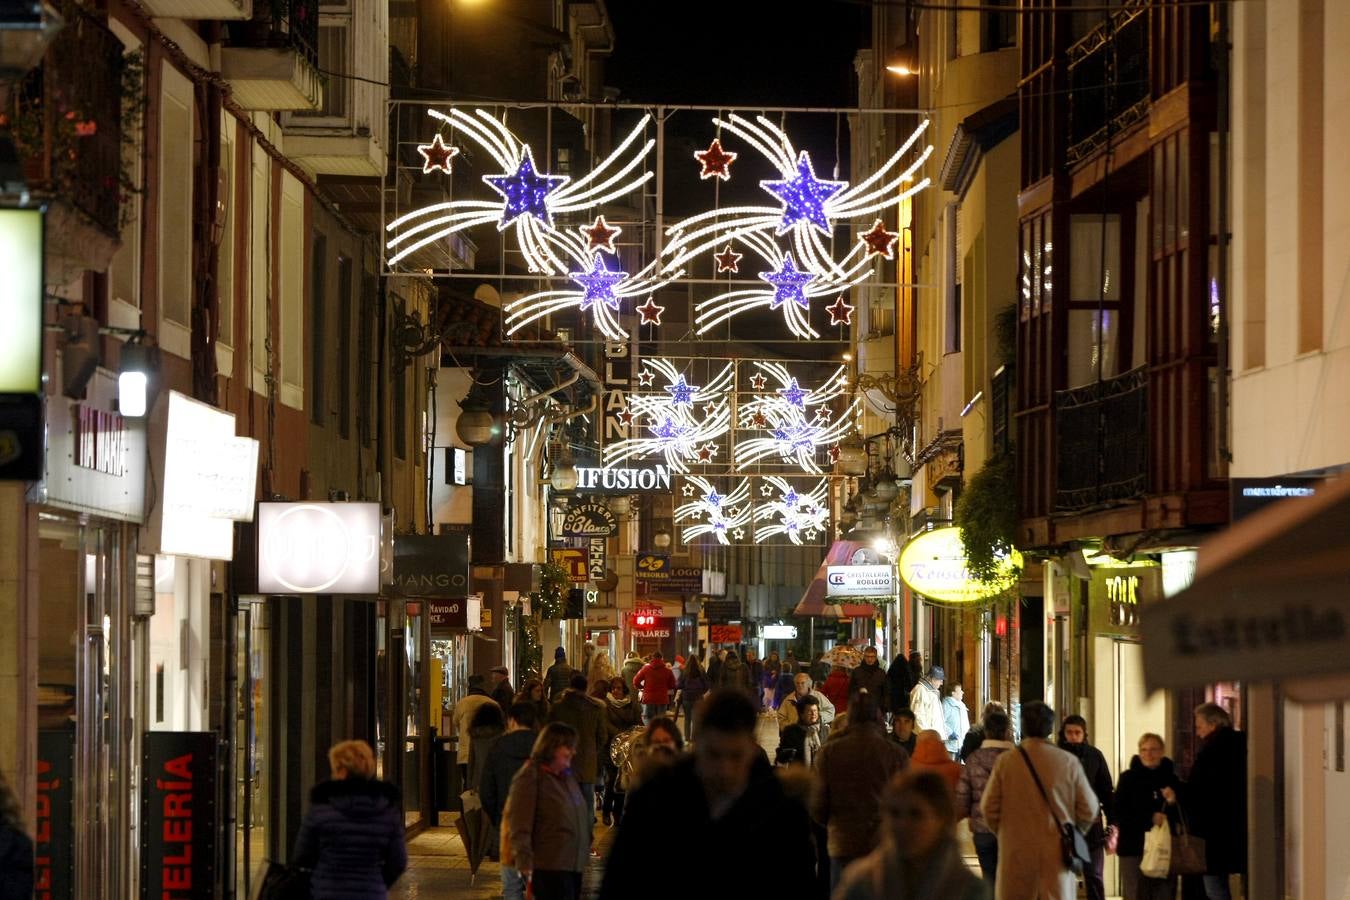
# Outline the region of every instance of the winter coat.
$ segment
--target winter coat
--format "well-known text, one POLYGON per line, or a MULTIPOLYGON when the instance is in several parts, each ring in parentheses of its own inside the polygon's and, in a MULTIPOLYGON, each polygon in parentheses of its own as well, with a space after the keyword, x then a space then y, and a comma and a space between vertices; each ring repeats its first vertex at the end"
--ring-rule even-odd
POLYGON ((642 711, 640 705, 630 697, 620 700, 616 700, 611 697, 606 700, 606 712, 608 731, 610 741, 619 734, 632 728, 642 726, 642 711))
POLYGON ((799 721, 781 730, 775 761, 787 764, 800 763, 813 768, 817 757, 830 735, 830 727, 822 724, 816 725, 815 742, 811 742, 811 729, 799 721))
POLYGON ((644 666, 642 659, 634 654, 630 654, 621 667, 620 675, 628 686, 630 694, 637 696, 637 690, 634 685, 635 678, 644 666))
POLYGON ((910 692, 909 708, 915 713, 916 731, 931 730, 937 731, 940 737, 945 741, 947 737, 947 728, 940 693, 925 680, 921 680, 910 692))
POLYGON ((733 689, 749 694, 751 690, 750 670, 733 652, 728 654, 720 669, 717 682, 719 687, 733 689))
POLYGON ((534 730, 524 729, 504 734, 495 741, 488 753, 477 788, 483 808, 494 827, 500 827, 504 808, 512 780, 516 774, 529 760, 537 735, 534 730))
POLYGON ((819 684, 828 678, 833 668, 830 662, 821 657, 809 667, 808 672, 815 683, 819 684))
POLYGON ((846 712, 849 698, 849 675, 842 669, 830 673, 821 686, 820 691, 830 700, 838 714, 846 712))
POLYGON ((456 752, 458 764, 468 765, 471 746, 471 729, 475 718, 480 708, 486 704, 495 703, 487 693, 475 688, 454 706, 452 713, 457 739, 456 752))
POLYGON ((977 750, 981 747, 985 739, 985 730, 982 722, 972 725, 963 738, 957 760, 964 762, 977 750))
POLYGON ((911 677, 909 663, 904 654, 898 654, 886 671, 888 697, 891 703, 890 711, 895 712, 906 707, 915 682, 911 677))
POLYGON ((859 723, 838 735, 823 747, 815 761, 820 789, 816 793, 812 808, 814 819, 827 827, 829 856, 853 858, 863 856, 875 848, 881 830, 880 794, 890 778, 909 764, 908 755, 896 744, 887 740, 879 724, 859 723))
POLYGON ((864 689, 876 700, 882 712, 890 711, 889 700, 887 674, 879 664, 869 665, 862 663, 852 671, 849 681, 849 694, 857 694, 864 689))
POLYGON ((545 698, 550 704, 555 702, 569 686, 574 671, 565 659, 559 659, 546 670, 544 678, 545 698))
POLYGON ((763 661, 757 659, 750 661, 743 661, 747 669, 749 685, 752 691, 759 692, 762 688, 763 684, 764 666, 763 661))
POLYGON ((480 724, 470 728, 470 751, 465 788, 475 788, 481 779, 481 775, 486 765, 486 761, 492 747, 500 736, 505 732, 501 724, 480 724))
POLYGON ((550 711, 550 721, 562 722, 571 725, 578 733, 576 752, 572 762, 572 771, 581 784, 595 784, 599 771, 599 753, 607 747, 609 739, 608 720, 605 704, 578 691, 569 688, 550 711))
POLYGON ((911 765, 917 769, 929 769, 939 773, 954 792, 961 777, 962 766, 953 760, 941 741, 933 740, 931 736, 927 739, 918 739, 915 750, 911 758, 911 765))
POLYGON ((681 693, 683 704, 687 707, 691 707, 699 701, 709 690, 709 682, 705 675, 690 676, 685 674, 678 686, 681 693))
MULTIPOLYGON (((778 714, 780 730, 796 722, 798 717, 795 691, 785 697, 779 707, 778 714)), ((817 690, 813 689, 809 693, 816 697, 819 705, 821 725, 831 725, 835 717, 835 707, 826 696, 817 690)))
POLYGON ((990 830, 998 836, 999 862, 996 879, 996 896, 1002 900, 1075 900, 1077 893, 1077 877, 1064 866, 1059 823, 1071 823, 1085 832, 1098 815, 1098 801, 1077 758, 1041 738, 1027 738, 1022 743, 1048 796, 1053 814, 1042 798, 1022 753, 1015 748, 998 757, 981 799, 981 809, 990 830))
POLYGON ((675 690, 677 683, 676 677, 669 667, 661 660, 655 659, 637 672, 633 682, 636 689, 641 692, 641 699, 644 704, 664 706, 669 705, 671 692, 675 690))
MULTIPOLYGON (((1101 814, 1110 819, 1113 793, 1112 779, 1107 761, 1101 751, 1090 743, 1072 744, 1066 742, 1057 744, 1062 749, 1078 758, 1098 800, 1101 814)), ((1089 833, 1089 842, 1095 845, 1104 841, 1104 829, 1100 824, 1100 815, 1089 833)))
POLYGON ((952 754, 956 754, 960 749, 966 733, 969 729, 970 725, 968 709, 964 703, 949 694, 942 702, 944 721, 947 728, 947 735, 945 741, 946 748, 952 754))
POLYGON ((713 819, 693 759, 686 757, 659 772, 627 797, 622 828, 618 829, 606 866, 600 893, 601 900, 685 900, 689 892, 687 879, 653 873, 653 851, 673 839, 679 842, 678 865, 682 872, 716 872, 716 897, 800 897, 804 885, 813 883, 815 854, 808 815, 802 803, 788 795, 766 758, 756 753, 747 788, 718 819, 713 819))
POLYGON ((958 818, 969 817, 971 831, 977 833, 991 833, 980 807, 980 801, 989 780, 993 767, 1000 755, 1013 748, 1013 743, 1004 740, 986 739, 980 748, 967 757, 956 788, 956 806, 958 818))
POLYGON ((1166 811, 1171 819, 1176 817, 1176 806, 1168 806, 1161 792, 1167 786, 1180 794, 1182 788, 1171 759, 1164 757, 1156 768, 1147 768, 1137 755, 1132 758, 1128 769, 1121 773, 1114 795, 1114 800, 1108 820, 1119 829, 1117 855, 1125 857, 1142 857, 1146 833, 1153 828, 1153 813, 1166 811))
POLYGON ((34 896, 34 844, 26 833, 15 827, 0 824, 0 900, 31 900, 34 896))
POLYGON ((537 763, 531 762, 521 768, 513 779, 505 810, 504 820, 513 866, 519 870, 532 872, 536 870, 582 872, 588 860, 590 845, 590 820, 595 813, 589 807, 572 771, 557 776, 537 763))
POLYGON ((1192 832, 1206 840, 1208 875, 1246 872, 1247 805, 1246 800, 1246 743, 1244 734, 1229 728, 1219 728, 1203 741, 1181 793, 1182 807, 1192 832))
POLYGON ((383 900, 407 865, 403 813, 398 788, 379 780, 350 777, 345 779, 320 782, 310 793, 311 806, 302 821, 291 860, 292 864, 312 869, 311 888, 313 900, 383 900))
POLYGON ((515 691, 510 683, 509 679, 503 679, 498 685, 494 687, 490 695, 494 701, 498 703, 504 714, 509 711, 510 707, 514 701, 515 691))
POLYGON ((970 871, 963 861, 954 840, 948 840, 936 850, 916 883, 908 881, 904 867, 896 864, 895 851, 884 843, 871 853, 847 867, 832 900, 989 900, 990 894, 986 883, 970 871))

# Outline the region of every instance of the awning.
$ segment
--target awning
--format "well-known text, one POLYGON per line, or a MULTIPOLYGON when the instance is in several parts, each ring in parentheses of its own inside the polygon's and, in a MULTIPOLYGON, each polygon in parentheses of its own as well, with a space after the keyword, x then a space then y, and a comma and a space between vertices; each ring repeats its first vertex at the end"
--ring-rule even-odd
POLYGON ((1140 607, 1146 685, 1151 689, 1197 686, 1224 680, 1255 682, 1279 680, 1284 688, 1300 676, 1350 676, 1350 476, 1318 486, 1316 496, 1281 502, 1249 517, 1201 546, 1193 586, 1173 597, 1140 607))
POLYGON ((827 588, 826 579, 828 566, 850 564, 853 554, 867 545, 860 542, 838 540, 833 542, 815 576, 794 610, 794 615, 842 619, 851 618, 873 618, 876 614, 876 608, 869 604, 831 604, 827 602, 827 588))

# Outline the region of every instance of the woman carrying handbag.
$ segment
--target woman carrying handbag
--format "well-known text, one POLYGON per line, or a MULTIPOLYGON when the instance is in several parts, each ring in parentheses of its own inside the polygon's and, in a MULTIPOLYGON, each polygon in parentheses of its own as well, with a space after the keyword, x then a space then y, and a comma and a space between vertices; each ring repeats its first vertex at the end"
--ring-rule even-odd
POLYGON ((1116 853, 1119 859, 1122 889, 1124 900, 1172 900, 1175 882, 1169 877, 1151 877, 1140 870, 1145 852, 1145 836, 1157 825, 1167 826, 1177 816, 1178 808, 1166 799, 1165 793, 1177 789, 1179 782, 1171 760, 1165 756, 1163 739, 1156 734, 1145 733, 1137 744, 1138 754, 1132 758, 1128 769, 1120 774, 1110 818, 1118 833, 1116 853))

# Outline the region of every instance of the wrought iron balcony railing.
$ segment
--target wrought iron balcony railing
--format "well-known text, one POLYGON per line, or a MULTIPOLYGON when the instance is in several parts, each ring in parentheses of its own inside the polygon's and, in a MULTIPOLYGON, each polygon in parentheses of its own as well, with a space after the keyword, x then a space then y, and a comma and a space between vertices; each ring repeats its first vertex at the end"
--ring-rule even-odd
POLYGON ((1141 496, 1148 485, 1148 415, 1146 370, 1141 367, 1124 374, 1083 387, 1057 392, 1055 400, 1055 422, 1057 451, 1055 505, 1056 511, 1069 512, 1141 496))
POLYGON ((1071 164, 1087 157, 1105 143, 1108 133, 1117 134, 1143 118, 1147 111, 1150 97, 1149 60, 1150 48, 1147 10, 1140 6, 1127 6, 1114 13, 1068 50, 1069 104, 1069 142, 1068 159, 1071 164))

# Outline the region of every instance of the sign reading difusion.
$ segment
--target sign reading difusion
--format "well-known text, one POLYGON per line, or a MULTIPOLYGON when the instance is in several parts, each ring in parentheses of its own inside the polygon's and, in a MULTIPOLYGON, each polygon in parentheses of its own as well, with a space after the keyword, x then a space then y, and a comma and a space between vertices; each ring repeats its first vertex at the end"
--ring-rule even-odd
POLYGON ((931 602, 958 604, 978 602, 1000 594, 1014 584, 1022 567, 1022 555, 1015 549, 999 562, 997 578, 991 581, 980 581, 971 575, 960 529, 952 526, 922 533, 906 544, 900 555, 898 563, 900 578, 913 591, 931 602))
POLYGON ((209 732, 146 732, 143 737, 143 769, 141 830, 141 897, 145 900, 208 898, 214 897, 215 863, 216 736, 209 732))
POLYGON ((657 465, 650 468, 619 468, 577 467, 577 490, 598 494, 628 494, 636 492, 651 492, 670 491, 672 487, 670 471, 665 466, 657 465))

